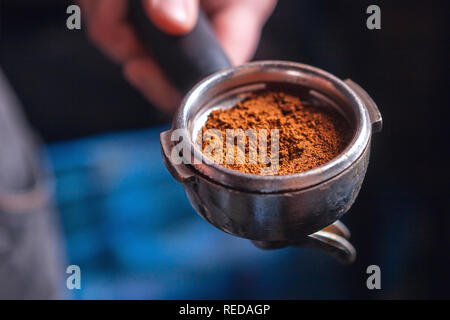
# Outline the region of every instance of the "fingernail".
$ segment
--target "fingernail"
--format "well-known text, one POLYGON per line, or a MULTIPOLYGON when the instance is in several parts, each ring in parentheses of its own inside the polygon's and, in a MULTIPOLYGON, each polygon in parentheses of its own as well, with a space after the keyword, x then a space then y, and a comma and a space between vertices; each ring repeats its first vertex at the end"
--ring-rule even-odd
MULTIPOLYGON (((175 29, 180 29, 180 32, 187 32, 192 28, 197 16, 196 11, 197 1, 193 0, 149 0, 150 4, 153 9, 159 11, 159 14, 165 16, 168 21, 170 21, 169 24, 172 24, 175 29)), ((170 25, 166 27, 170 30, 172 29, 170 25)))
POLYGON ((153 7, 158 8, 164 14, 175 22, 180 24, 184 24, 188 18, 188 6, 185 0, 152 0, 153 7))

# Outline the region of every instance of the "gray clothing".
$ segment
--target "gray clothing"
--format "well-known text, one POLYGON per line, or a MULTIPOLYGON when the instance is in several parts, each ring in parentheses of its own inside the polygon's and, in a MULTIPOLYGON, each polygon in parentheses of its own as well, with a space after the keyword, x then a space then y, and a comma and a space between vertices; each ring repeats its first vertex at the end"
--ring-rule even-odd
POLYGON ((51 204, 51 179, 43 169, 37 142, 34 135, 29 128, 21 112, 17 101, 3 74, 0 69, 0 299, 49 299, 60 298, 59 294, 64 285, 63 271, 60 250, 60 242, 55 222, 55 211, 51 204))

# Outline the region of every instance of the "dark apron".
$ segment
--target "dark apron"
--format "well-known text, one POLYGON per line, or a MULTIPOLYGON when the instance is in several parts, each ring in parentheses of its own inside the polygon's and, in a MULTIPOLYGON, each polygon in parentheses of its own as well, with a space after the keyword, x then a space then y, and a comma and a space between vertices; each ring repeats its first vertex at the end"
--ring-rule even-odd
POLYGON ((64 274, 60 251, 61 244, 55 222, 55 212, 50 203, 52 190, 51 179, 44 171, 38 146, 33 134, 29 129, 21 113, 16 98, 13 94, 3 74, 0 69, 0 299, 50 299, 59 298, 65 283, 64 274))

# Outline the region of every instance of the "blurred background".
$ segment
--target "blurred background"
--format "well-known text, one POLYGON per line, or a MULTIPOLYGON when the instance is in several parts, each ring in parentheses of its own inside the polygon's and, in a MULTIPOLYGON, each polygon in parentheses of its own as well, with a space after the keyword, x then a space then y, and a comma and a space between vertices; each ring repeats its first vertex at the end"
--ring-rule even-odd
POLYGON ((44 141, 44 152, 49 155, 55 178, 55 201, 62 227, 62 243, 66 251, 67 263, 79 265, 82 271, 82 289, 63 293, 71 299, 220 299, 233 298, 373 299, 450 298, 450 266, 449 149, 448 36, 447 1, 378 1, 322 0, 280 1, 264 29, 255 60, 276 59, 297 61, 322 68, 342 78, 350 78, 365 88, 377 103, 385 121, 383 131, 374 137, 369 170, 357 201, 342 221, 352 230, 352 242, 358 250, 358 258, 352 266, 342 266, 321 253, 303 249, 259 250, 248 241, 236 238, 219 231, 200 218, 190 206, 181 187, 164 168, 159 149, 159 133, 169 126, 170 118, 161 114, 125 81, 119 68, 108 60, 87 39, 83 31, 67 31, 65 11, 70 2, 57 0, 1 0, 1 66, 19 99, 28 120, 44 141), (382 14, 382 29, 371 31, 366 28, 366 7, 371 4, 379 4, 382 14), (373 264, 380 265, 382 289, 369 291, 366 286, 366 267, 373 264))

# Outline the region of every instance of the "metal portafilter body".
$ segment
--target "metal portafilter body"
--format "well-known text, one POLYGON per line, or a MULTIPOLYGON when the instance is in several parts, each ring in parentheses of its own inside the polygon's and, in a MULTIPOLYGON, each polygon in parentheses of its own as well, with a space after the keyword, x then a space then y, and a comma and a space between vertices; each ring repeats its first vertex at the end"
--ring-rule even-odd
POLYGON ((165 34, 150 22, 141 1, 130 1, 129 18, 143 43, 181 93, 189 91, 182 102, 173 121, 171 130, 161 133, 162 154, 167 167, 172 174, 182 185, 192 205, 201 216, 219 229, 234 235, 251 240, 258 248, 273 249, 289 246, 311 247, 320 249, 347 264, 355 259, 355 249, 347 240, 350 235, 349 231, 338 219, 350 209, 358 194, 367 169, 372 133, 381 130, 382 119, 376 105, 367 93, 351 80, 342 80, 320 69, 298 63, 278 61, 261 61, 231 68, 229 60, 218 42, 205 14, 200 10, 196 26, 189 33, 179 36, 165 34), (251 175, 231 170, 207 160, 196 143, 197 136, 209 113, 216 108, 230 108, 250 93, 267 88, 274 84, 294 88, 303 93, 302 98, 319 105, 326 104, 338 110, 347 120, 353 128, 353 138, 346 149, 335 159, 319 167, 301 173, 278 176, 251 175), (189 163, 179 163, 170 156, 178 139, 172 140, 172 134, 177 128, 187 133, 185 142, 190 151, 182 154, 189 163))
MULTIPOLYGON (((368 165, 371 137, 372 133, 381 129, 381 116, 374 102, 363 89, 350 80, 343 81, 321 69, 298 63, 279 61, 261 61, 219 71, 208 77, 195 86, 184 99, 173 121, 171 130, 161 133, 161 145, 166 165, 175 178, 181 183, 192 205, 201 216, 216 227, 228 233, 251 240, 260 248, 275 248, 305 243, 306 237, 332 224, 348 211, 355 200, 361 187, 368 165), (325 104, 334 108, 346 118, 353 130, 353 138, 347 147, 338 157, 319 167, 297 174, 270 176, 248 174, 228 169, 206 158, 196 140, 201 129, 211 111, 220 108, 230 108, 252 92, 269 87, 273 84, 281 85, 297 88, 306 94, 308 100, 319 105, 325 104), (172 141, 170 133, 177 129, 183 129, 187 135, 190 154, 183 154, 186 163, 175 164, 171 159, 172 149, 178 141, 172 141)), ((344 240, 348 235, 344 236, 338 232, 337 236, 344 240)))

